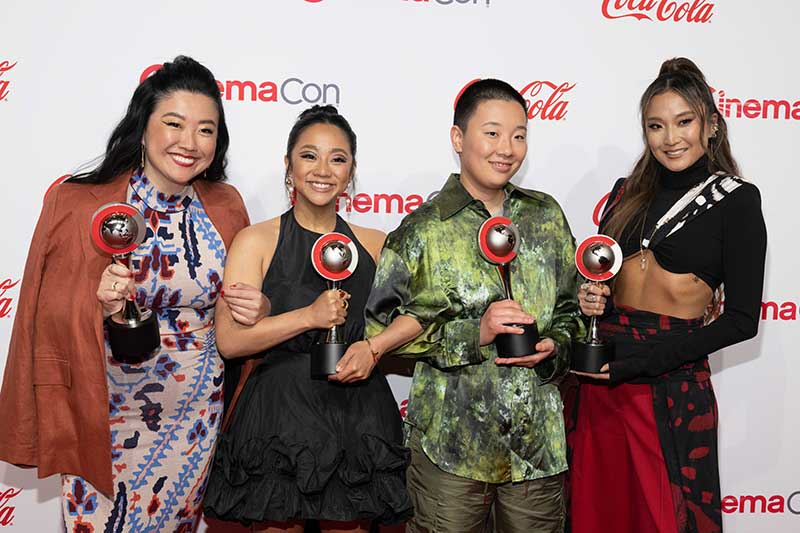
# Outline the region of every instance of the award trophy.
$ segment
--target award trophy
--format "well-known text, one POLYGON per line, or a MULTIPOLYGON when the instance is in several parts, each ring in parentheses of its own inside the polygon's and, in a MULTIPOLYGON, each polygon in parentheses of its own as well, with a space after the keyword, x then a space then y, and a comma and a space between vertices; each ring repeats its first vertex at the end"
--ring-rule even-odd
MULTIPOLYGON (((597 234, 589 237, 582 241, 576 251, 575 261, 578 271, 590 282, 601 283, 613 278, 621 268, 623 258, 620 246, 614 239, 605 235, 597 234)), ((599 373, 602 366, 613 359, 613 345, 605 343, 599 339, 597 327, 597 316, 591 316, 586 341, 574 340, 572 344, 571 369, 582 372, 599 373)))
MULTIPOLYGON (((516 257, 519 246, 519 232, 510 219, 502 216, 495 216, 486 220, 481 226, 478 233, 478 242, 480 251, 487 261, 497 265, 500 273, 506 299, 513 299, 510 280, 510 263, 516 257)), ((525 356, 535 353, 535 346, 539 340, 538 328, 536 322, 529 324, 510 324, 511 326, 523 329, 525 333, 519 334, 498 334, 494 342, 497 349, 498 356, 504 358, 525 356)))
MULTIPOLYGON (((149 309, 139 307, 133 298, 125 298, 121 313, 106 318, 109 342, 114 360, 124 364, 139 364, 153 357, 160 344, 159 326, 155 314, 149 309)), ((130 255, 145 238, 145 222, 143 216, 135 207, 126 203, 112 203, 101 206, 92 217, 91 233, 92 239, 99 249, 111 255, 113 261, 130 269, 130 255)))
MULTIPOLYGON (((349 277, 355 271, 358 261, 358 251, 354 242, 344 234, 333 232, 321 236, 315 243, 311 252, 311 261, 316 271, 328 281, 328 289, 339 290, 341 281, 349 277)), ((324 379, 328 376, 336 373, 336 365, 346 351, 348 346, 343 340, 340 326, 334 325, 326 333, 324 341, 315 343, 311 349, 311 361, 310 365, 311 377, 315 379, 324 379)))

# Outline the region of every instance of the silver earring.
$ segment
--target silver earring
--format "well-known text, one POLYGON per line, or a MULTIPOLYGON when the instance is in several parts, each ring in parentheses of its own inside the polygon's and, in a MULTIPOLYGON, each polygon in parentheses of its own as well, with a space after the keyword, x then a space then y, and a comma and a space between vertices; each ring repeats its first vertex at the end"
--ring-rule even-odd
POLYGON ((294 203, 295 195, 295 191, 292 177, 289 173, 285 179, 285 186, 287 194, 288 199, 292 205, 294 203))

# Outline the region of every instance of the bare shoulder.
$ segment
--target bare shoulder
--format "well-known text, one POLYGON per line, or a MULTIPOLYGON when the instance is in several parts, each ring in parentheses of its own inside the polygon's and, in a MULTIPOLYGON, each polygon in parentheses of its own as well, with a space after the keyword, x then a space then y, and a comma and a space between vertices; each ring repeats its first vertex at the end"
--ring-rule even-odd
POLYGON ((280 230, 280 217, 276 217, 244 228, 238 233, 234 239, 230 255, 239 258, 249 260, 247 261, 258 260, 264 266, 268 266, 276 249, 280 230))
POLYGON ((372 256, 376 263, 377 263, 382 248, 386 238, 386 234, 382 231, 376 229, 363 227, 351 223, 347 223, 357 238, 372 256))

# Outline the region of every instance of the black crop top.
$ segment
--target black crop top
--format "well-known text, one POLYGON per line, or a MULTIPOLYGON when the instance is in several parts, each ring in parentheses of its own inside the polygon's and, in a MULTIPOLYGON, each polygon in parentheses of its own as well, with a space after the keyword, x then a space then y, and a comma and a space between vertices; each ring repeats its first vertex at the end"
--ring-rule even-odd
MULTIPOLYGON (((752 337, 757 333, 763 285, 766 248, 766 230, 761 209, 760 193, 754 185, 745 182, 712 208, 696 217, 674 233, 656 244, 652 251, 659 264, 672 273, 693 273, 715 290, 723 282, 725 290, 724 312, 716 321, 691 335, 667 341, 610 365, 612 382, 626 381, 641 376, 655 377, 725 347, 752 337)), ((656 195, 647 212, 644 229, 644 237, 649 237, 655 224, 671 206, 693 186, 709 177, 707 160, 704 156, 689 168, 680 172, 672 172, 660 165, 659 183, 656 195)), ((639 253, 641 229, 640 224, 633 224, 623 232, 620 242, 625 257, 639 253)), ((614 199, 624 180, 618 180, 610 197, 614 199)))

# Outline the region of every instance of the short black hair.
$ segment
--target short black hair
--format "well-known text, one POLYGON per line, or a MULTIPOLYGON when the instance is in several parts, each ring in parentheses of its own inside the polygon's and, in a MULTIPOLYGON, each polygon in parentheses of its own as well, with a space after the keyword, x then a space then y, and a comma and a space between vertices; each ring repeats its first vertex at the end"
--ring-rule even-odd
POLYGON ((467 124, 472 115, 480 103, 487 100, 494 100, 515 101, 520 104, 527 117, 527 106, 526 102, 522 96, 516 89, 506 82, 501 80, 488 78, 476 81, 466 87, 458 99, 456 103, 453 120, 453 124, 458 126, 462 131, 466 131, 467 124))

